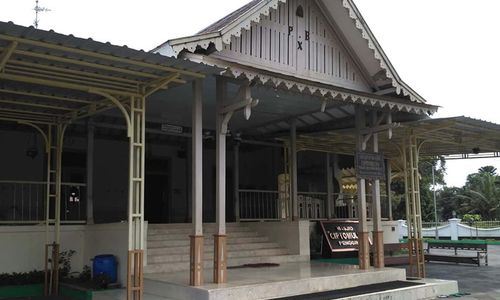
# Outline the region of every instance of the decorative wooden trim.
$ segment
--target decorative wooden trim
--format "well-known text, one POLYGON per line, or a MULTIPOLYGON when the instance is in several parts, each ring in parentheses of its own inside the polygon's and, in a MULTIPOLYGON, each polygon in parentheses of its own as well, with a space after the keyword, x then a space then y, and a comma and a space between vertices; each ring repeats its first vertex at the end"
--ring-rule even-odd
POLYGON ((127 300, 143 300, 144 285, 143 284, 144 279, 143 274, 143 264, 144 250, 129 250, 128 253, 127 276, 127 300))
POLYGON ((214 283, 220 284, 227 282, 227 239, 226 241, 227 236, 223 235, 215 234, 214 237, 214 283))
POLYGON ((203 285, 204 281, 204 257, 203 259, 204 251, 204 235, 190 235, 190 286, 199 286, 203 285))
POLYGON ((405 84, 401 80, 390 63, 385 54, 376 40, 369 28, 365 26, 365 22, 354 4, 351 0, 342 0, 342 6, 347 9, 349 16, 354 22, 357 29, 361 32, 361 36, 366 40, 367 40, 369 49, 373 50, 375 59, 379 61, 380 66, 385 72, 386 77, 390 79, 393 87, 396 88, 396 93, 409 97, 412 102, 421 103, 425 103, 426 101, 405 84))

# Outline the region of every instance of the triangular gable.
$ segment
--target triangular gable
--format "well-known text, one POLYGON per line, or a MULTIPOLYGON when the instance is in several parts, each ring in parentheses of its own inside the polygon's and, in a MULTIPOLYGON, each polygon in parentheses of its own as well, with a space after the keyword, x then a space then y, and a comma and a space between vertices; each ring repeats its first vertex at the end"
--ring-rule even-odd
POLYGON ((368 27, 354 4, 351 0, 255 0, 213 24, 194 36, 171 40, 153 50, 171 56, 176 56, 183 51, 196 52, 199 48, 219 51, 210 55, 232 62, 289 75, 305 79, 365 92, 373 92, 379 95, 395 95, 406 96, 413 102, 424 104, 425 100, 410 88, 401 80, 368 27))

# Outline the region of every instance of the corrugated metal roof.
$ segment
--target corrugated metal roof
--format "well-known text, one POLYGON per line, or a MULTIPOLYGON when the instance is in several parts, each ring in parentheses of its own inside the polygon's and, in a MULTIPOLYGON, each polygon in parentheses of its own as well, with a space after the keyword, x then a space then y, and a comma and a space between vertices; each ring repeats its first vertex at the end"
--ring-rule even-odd
POLYGON ((96 41, 38 29, 16 25, 10 22, 0 22, 0 80, 0 119, 36 121, 48 123, 67 122, 115 107, 105 94, 110 95, 118 101, 128 102, 131 97, 146 97, 168 87, 184 84, 191 80, 204 77, 208 74, 217 74, 222 71, 218 68, 190 61, 168 57, 162 55, 96 41))
POLYGON ((200 31, 196 34, 204 34, 221 31, 222 30, 228 25, 235 21, 243 15, 249 11, 261 2, 266 0, 253 0, 240 8, 231 13, 219 20, 200 31))
MULTIPOLYGON (((429 119, 400 123, 399 127, 393 129, 393 136, 390 140, 387 134, 379 133, 379 145, 380 151, 390 158, 396 158, 400 157, 399 147, 411 131, 417 138, 420 146, 420 156, 437 156, 458 155, 482 153, 492 153, 500 151, 500 124, 493 123, 463 116, 446 118, 429 119)), ((326 151, 351 155, 355 154, 356 137, 354 129, 335 130, 303 134, 298 134, 298 144, 300 149, 326 151)))
MULTIPOLYGON (((28 27, 17 25, 11 22, 0 22, 0 33, 7 36, 23 38, 35 41, 40 41, 52 44, 99 53, 116 57, 168 67, 172 67, 181 70, 190 71, 205 74, 212 74, 220 72, 220 69, 210 66, 193 62, 188 60, 176 59, 158 54, 130 48, 126 46, 120 46, 114 45, 108 42, 103 43, 89 38, 81 38, 71 35, 66 35, 58 33, 52 30, 47 31, 34 28, 33 26, 28 27)), ((5 42, 1 42, 0 46, 5 46, 5 42)))

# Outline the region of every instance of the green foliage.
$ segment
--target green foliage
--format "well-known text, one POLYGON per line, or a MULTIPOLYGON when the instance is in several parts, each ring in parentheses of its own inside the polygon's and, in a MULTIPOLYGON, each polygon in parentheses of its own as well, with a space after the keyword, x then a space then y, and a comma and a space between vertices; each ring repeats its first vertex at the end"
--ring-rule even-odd
POLYGON ((64 278, 68 277, 71 271, 71 260, 73 256, 76 252, 75 250, 66 250, 68 251, 64 251, 59 254, 59 262, 60 270, 59 272, 60 278, 64 278))
POLYGON ((90 281, 91 279, 91 268, 87 265, 86 264, 83 268, 82 272, 79 274, 78 279, 83 282, 90 281))
POLYGON ((475 224, 473 223, 478 222, 482 220, 481 215, 477 214, 466 214, 462 216, 462 221, 468 223, 470 225, 475 224))
POLYGON ((437 192, 437 200, 438 214, 438 218, 442 220, 447 220, 453 218, 453 212, 460 212, 460 204, 457 200, 459 195, 463 194, 463 188, 451 187, 446 187, 446 186, 437 192))
POLYGON ((34 270, 29 272, 11 273, 6 273, 0 274, 0 286, 16 285, 39 284, 44 282, 45 271, 40 271, 34 270))
POLYGON ((461 205, 461 212, 464 214, 479 214, 483 219, 490 220, 494 220, 498 217, 500 205, 500 177, 496 173, 496 169, 490 166, 486 166, 479 169, 477 173, 470 174, 467 178, 463 193, 457 197, 461 205))
POLYGON ((94 282, 99 288, 106 289, 111 282, 111 278, 108 274, 104 273, 100 273, 94 277, 94 282))

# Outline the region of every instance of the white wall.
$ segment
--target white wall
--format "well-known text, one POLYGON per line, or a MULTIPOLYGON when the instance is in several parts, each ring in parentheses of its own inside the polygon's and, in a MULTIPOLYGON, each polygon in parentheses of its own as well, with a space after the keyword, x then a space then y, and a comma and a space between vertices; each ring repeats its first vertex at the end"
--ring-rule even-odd
POLYGON ((304 220, 293 222, 252 222, 244 223, 254 230, 264 235, 269 237, 271 241, 275 242, 286 248, 290 251, 290 254, 300 255, 308 259, 310 255, 309 226, 310 221, 304 220))
MULTIPOLYGON (((118 281, 125 285, 127 267, 128 245, 128 226, 126 222, 119 223, 70 226, 61 226, 61 251, 70 250, 75 250, 76 252, 72 258, 72 271, 80 272, 84 265, 92 266, 92 258, 97 255, 107 254, 111 254, 116 256, 118 263, 118 281)), ((43 270, 44 264, 45 226, 41 225, 34 226, 0 226, 0 245, 2 245, 2 252, 0 256, 0 273, 25 272, 33 270, 43 270)), ((145 233, 147 233, 147 221, 145 224, 145 233)), ((144 264, 146 264, 146 255, 144 264)))
MULTIPOLYGON (((466 239, 469 238, 496 238, 500 237, 500 228, 488 228, 488 229, 472 227, 465 224, 460 223, 461 219, 450 219, 448 224, 441 226, 437 226, 439 238, 449 238, 455 240, 462 238, 466 239)), ((399 220, 399 232, 400 238, 406 237, 408 228, 405 220, 399 220)), ((422 236, 435 238, 435 226, 430 228, 422 228, 422 236)))
MULTIPOLYGON (((0 226, 0 243, 2 250, 0 257, 0 273, 23 272, 34 270, 43 270, 44 266, 45 245, 46 243, 45 226, 41 225, 33 226, 0 226)), ((79 225, 77 226, 62 226, 61 231, 61 251, 72 250, 77 250, 72 259, 72 271, 81 271, 84 264, 84 249, 85 226, 79 225)), ((52 230, 49 237, 53 237, 52 230)))

